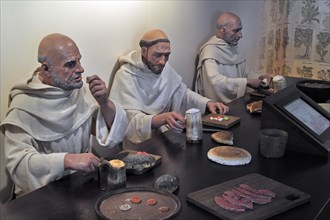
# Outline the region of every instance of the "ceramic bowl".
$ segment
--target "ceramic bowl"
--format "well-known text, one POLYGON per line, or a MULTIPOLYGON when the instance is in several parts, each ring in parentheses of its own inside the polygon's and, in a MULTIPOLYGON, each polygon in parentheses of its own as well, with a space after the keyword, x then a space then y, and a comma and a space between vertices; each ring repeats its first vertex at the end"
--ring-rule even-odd
POLYGON ((329 81, 317 80, 303 80, 296 83, 296 87, 304 93, 313 100, 318 103, 325 103, 330 102, 330 83, 329 81))

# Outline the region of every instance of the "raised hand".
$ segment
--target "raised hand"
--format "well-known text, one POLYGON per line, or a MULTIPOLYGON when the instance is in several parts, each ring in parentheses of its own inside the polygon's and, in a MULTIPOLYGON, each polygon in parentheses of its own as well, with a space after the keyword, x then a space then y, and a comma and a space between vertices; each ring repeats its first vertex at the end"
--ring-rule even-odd
POLYGON ((104 104, 108 102, 107 91, 106 85, 104 81, 97 75, 94 75, 87 77, 86 81, 89 85, 89 90, 90 88, 91 93, 96 100, 99 104, 100 105, 104 104))

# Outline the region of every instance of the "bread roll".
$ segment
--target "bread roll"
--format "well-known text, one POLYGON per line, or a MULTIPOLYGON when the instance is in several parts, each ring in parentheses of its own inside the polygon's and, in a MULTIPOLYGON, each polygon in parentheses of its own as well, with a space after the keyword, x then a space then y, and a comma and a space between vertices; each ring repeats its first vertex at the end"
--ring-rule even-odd
POLYGON ((220 132, 216 132, 211 135, 211 138, 218 143, 229 145, 233 145, 233 138, 234 140, 233 133, 230 131, 218 131, 220 132))
POLYGON ((220 146, 212 148, 208 151, 207 155, 210 160, 223 165, 234 166, 244 165, 250 163, 251 159, 251 154, 247 151, 241 148, 236 147, 224 146, 220 146))

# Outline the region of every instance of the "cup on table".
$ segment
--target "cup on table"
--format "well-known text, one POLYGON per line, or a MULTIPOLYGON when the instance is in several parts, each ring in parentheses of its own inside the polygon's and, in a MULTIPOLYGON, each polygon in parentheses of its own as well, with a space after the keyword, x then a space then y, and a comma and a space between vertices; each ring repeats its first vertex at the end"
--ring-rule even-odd
POLYGON ((263 129, 259 131, 259 147, 261 155, 262 155, 267 158, 279 158, 283 156, 284 154, 287 142, 288 134, 287 132, 283 130, 277 129, 267 128, 269 129, 263 129))
POLYGON ((285 77, 284 77, 280 75, 275 75, 277 76, 273 77, 273 85, 274 93, 275 93, 285 88, 286 88, 286 81, 285 77))
POLYGON ((186 141, 189 143, 198 143, 202 142, 203 138, 203 127, 201 113, 199 109, 195 108, 190 108, 192 109, 187 110, 185 114, 186 122, 186 141))
POLYGON ((126 169, 125 164, 122 160, 115 159, 108 161, 104 159, 103 159, 101 163, 99 164, 98 169, 98 188, 103 191, 108 191, 120 188, 126 187, 126 169))

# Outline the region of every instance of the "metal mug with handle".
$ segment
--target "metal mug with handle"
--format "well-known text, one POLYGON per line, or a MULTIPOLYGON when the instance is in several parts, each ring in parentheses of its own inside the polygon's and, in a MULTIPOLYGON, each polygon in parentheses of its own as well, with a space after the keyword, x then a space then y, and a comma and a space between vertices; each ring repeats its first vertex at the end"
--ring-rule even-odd
POLYGON ((103 159, 99 165, 98 168, 98 188, 103 191, 108 191, 120 188, 126 187, 126 169, 125 164, 123 161, 116 159, 110 160, 110 161, 103 159))

